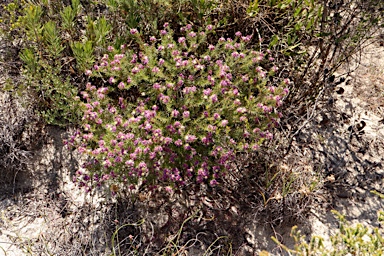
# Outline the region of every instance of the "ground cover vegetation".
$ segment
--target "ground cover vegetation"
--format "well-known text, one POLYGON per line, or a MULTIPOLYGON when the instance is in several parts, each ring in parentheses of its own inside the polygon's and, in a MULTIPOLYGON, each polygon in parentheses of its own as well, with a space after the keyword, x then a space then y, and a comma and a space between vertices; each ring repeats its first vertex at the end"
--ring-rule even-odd
MULTIPOLYGON (((86 161, 72 178, 89 193, 96 193, 101 189, 110 191, 117 200, 136 200, 141 191, 149 191, 171 197, 176 194, 186 201, 194 195, 207 195, 224 204, 229 200, 243 201, 247 205, 244 209, 264 212, 269 222, 277 224, 288 218, 304 218, 313 193, 320 185, 320 174, 304 176, 290 172, 282 164, 285 156, 289 154, 293 138, 313 115, 314 106, 343 79, 333 75, 337 68, 349 62, 382 24, 383 4, 380 0, 361 1, 281 0, 230 1, 222 0, 188 1, 180 0, 158 1, 151 0, 47 1, 13 0, 3 4, 1 14, 1 29, 5 51, 2 55, 3 68, 7 78, 2 89, 8 96, 4 99, 12 110, 13 99, 24 99, 25 107, 33 112, 15 116, 13 111, 8 111, 9 117, 0 118, 0 123, 13 125, 11 136, 3 130, 0 138, 1 168, 7 171, 8 182, 14 183, 16 175, 28 158, 28 149, 33 150, 26 140, 16 141, 26 129, 30 138, 35 138, 41 129, 30 129, 25 123, 33 119, 37 127, 53 125, 77 130, 65 142, 69 148, 75 149, 86 156, 86 161), (297 190, 305 191, 298 196, 297 190)), ((140 234, 136 228, 137 237, 124 239, 119 252, 115 251, 116 245, 112 245, 115 254, 142 255, 150 242, 137 243, 140 234)), ((180 240, 181 228, 170 242, 162 241, 154 248, 164 255, 181 254, 189 242, 180 240)), ((235 250, 226 237, 214 239, 205 254, 229 254, 235 250)), ((305 244, 293 250, 287 249, 291 254, 316 255, 305 244)), ((110 238, 114 244, 123 227, 135 228, 141 225, 123 225, 110 238)), ((342 232, 359 236, 361 229, 350 231, 342 228, 342 232)), ((376 241, 382 243, 382 237, 377 233, 376 241)), ((349 238, 337 243, 350 243, 349 238)), ((190 221, 192 217, 185 214, 185 219, 190 221)), ((184 209, 190 216, 192 209, 184 209)))

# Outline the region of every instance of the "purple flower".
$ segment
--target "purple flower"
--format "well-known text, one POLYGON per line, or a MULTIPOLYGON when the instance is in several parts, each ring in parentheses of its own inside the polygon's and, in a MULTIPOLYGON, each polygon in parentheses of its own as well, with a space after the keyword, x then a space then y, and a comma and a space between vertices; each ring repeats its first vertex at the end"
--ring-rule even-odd
POLYGON ((144 162, 140 162, 138 165, 138 168, 143 171, 147 170, 147 166, 144 162))
POLYGON ((235 104, 233 105, 241 105, 241 101, 239 99, 235 99, 233 103, 235 104))
POLYGON ((111 52, 115 49, 111 46, 108 46, 107 49, 110 53, 111 52))
POLYGON ((179 111, 175 109, 172 111, 172 117, 176 117, 175 118, 179 115, 179 111))
POLYGON ((120 82, 118 85, 118 88, 121 90, 125 88, 125 86, 124 82, 120 82))
POLYGON ((192 38, 196 36, 196 33, 195 32, 191 32, 187 35, 191 37, 192 37, 192 38))
POLYGON ((215 120, 221 119, 220 118, 220 114, 216 113, 215 112, 213 116, 215 120))
POLYGON ((210 30, 209 31, 213 29, 213 26, 211 25, 207 25, 206 30, 210 30))
POLYGON ((240 119, 240 121, 245 122, 248 120, 246 116, 241 116, 240 119))
POLYGON ((276 87, 272 86, 269 86, 268 89, 271 93, 275 93, 276 87))
POLYGON ((134 162, 131 158, 129 161, 128 159, 125 163, 125 165, 130 166, 128 167, 133 167, 134 163, 134 162))
POLYGON ((108 81, 109 81, 110 85, 111 84, 115 83, 115 81, 114 77, 110 77, 108 81))
POLYGON ((215 49, 215 46, 211 45, 209 45, 208 48, 211 52, 212 51, 215 49))
POLYGON ((192 93, 196 92, 196 87, 194 86, 190 87, 187 87, 183 89, 183 92, 186 94, 192 93))
POLYGON ((213 178, 210 182, 210 184, 212 187, 217 185, 219 183, 214 179, 213 178))
POLYGON ((241 38, 241 40, 245 42, 249 42, 251 40, 252 36, 253 35, 248 35, 244 37, 243 35, 241 38))
POLYGON ((155 83, 154 85, 153 83, 153 88, 157 90, 158 90, 162 87, 161 86, 159 83, 155 83))
POLYGON ((160 67, 161 66, 164 64, 164 61, 165 63, 164 59, 159 59, 159 63, 158 61, 160 67))
POLYGON ((135 66, 132 70, 132 73, 135 74, 136 74, 140 71, 138 67, 135 66))
POLYGON ((182 144, 182 143, 181 139, 176 140, 174 143, 176 146, 181 146, 182 144))
POLYGON ((142 59, 142 63, 145 65, 147 65, 149 61, 148 56, 144 56, 142 59))
POLYGON ((195 139, 197 139, 195 135, 186 135, 185 137, 185 141, 189 143, 191 143, 195 141, 197 140, 195 139))
POLYGON ((190 112, 188 111, 184 111, 183 114, 183 118, 189 118, 190 114, 190 112))
POLYGON ((180 44, 185 43, 186 39, 185 37, 181 37, 177 39, 179 40, 178 41, 180 44))
POLYGON ((136 29, 130 29, 130 33, 133 35, 139 32, 138 31, 137 29, 136 29))
POLYGON ((221 126, 224 127, 227 125, 228 125, 229 121, 228 123, 228 120, 224 120, 221 122, 221 126))
POLYGON ((212 58, 208 55, 207 55, 202 58, 206 61, 210 61, 211 59, 212 58))
POLYGON ((211 94, 212 90, 213 89, 207 88, 209 89, 205 89, 204 88, 203 93, 205 96, 209 96, 211 94))
POLYGON ((157 73, 161 70, 159 68, 155 66, 152 70, 153 73, 157 73))
POLYGON ((211 98, 210 96, 212 103, 216 103, 218 100, 218 98, 216 94, 212 94, 214 95, 211 95, 211 98))
POLYGON ((152 42, 156 42, 156 37, 152 36, 150 38, 151 43, 152 42))
POLYGON ((239 53, 236 51, 234 52, 230 55, 234 58, 238 58, 239 57, 239 53))
POLYGON ((255 128, 255 130, 254 128, 252 132, 257 135, 258 134, 260 133, 260 128, 255 128))
POLYGON ((161 45, 159 46, 158 46, 157 50, 160 51, 164 50, 166 48, 162 45, 161 45))
POLYGON ((252 150, 257 151, 259 149, 259 145, 255 144, 253 145, 252 146, 252 150))
POLYGON ((170 25, 169 24, 167 21, 166 23, 164 23, 163 27, 166 28, 170 25))
POLYGON ((240 37, 241 37, 242 33, 239 31, 235 33, 235 36, 240 37))
POLYGON ((217 127, 209 124, 207 127, 208 129, 208 131, 212 132, 216 131, 217 127))
POLYGON ((111 164, 110 159, 109 161, 108 159, 104 161, 104 167, 108 168, 108 167, 112 166, 112 162, 111 164))

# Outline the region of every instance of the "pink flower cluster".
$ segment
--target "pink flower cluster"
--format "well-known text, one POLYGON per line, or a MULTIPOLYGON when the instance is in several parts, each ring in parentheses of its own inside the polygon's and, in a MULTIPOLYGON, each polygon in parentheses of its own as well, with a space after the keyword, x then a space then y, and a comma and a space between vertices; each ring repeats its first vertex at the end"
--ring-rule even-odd
MULTIPOLYGON (((204 42, 208 33, 213 32, 213 26, 208 25, 205 32, 193 32, 191 24, 181 28, 185 35, 173 41, 168 23, 160 33, 161 38, 151 37, 143 52, 129 53, 124 46, 120 49, 121 53, 106 55, 86 74, 90 76, 98 75, 106 78, 106 86, 97 88, 89 83, 82 95, 84 101, 83 114, 83 130, 75 133, 66 143, 76 146, 80 153, 90 156, 91 160, 85 167, 89 172, 80 171, 76 181, 88 188, 89 181, 100 185, 111 180, 135 185, 140 182, 149 185, 179 186, 192 182, 207 183, 214 187, 226 172, 232 169, 232 164, 237 152, 258 150, 263 141, 273 139, 272 130, 281 116, 277 108, 282 105, 284 98, 288 91, 289 80, 285 80, 280 84, 270 85, 267 76, 276 73, 279 69, 264 56, 271 56, 272 52, 259 52, 246 49, 246 43, 251 40, 251 36, 244 36, 238 31, 233 39, 220 38, 216 45, 207 45, 204 53, 200 55, 195 51, 200 41, 204 42), (114 98, 114 91, 130 90, 134 86, 138 97, 133 101, 125 97, 114 98), (268 67, 272 72, 266 72, 264 67, 268 67), (143 76, 152 83, 143 81, 143 76)), ((136 29, 129 30, 136 40, 142 40, 136 29)))

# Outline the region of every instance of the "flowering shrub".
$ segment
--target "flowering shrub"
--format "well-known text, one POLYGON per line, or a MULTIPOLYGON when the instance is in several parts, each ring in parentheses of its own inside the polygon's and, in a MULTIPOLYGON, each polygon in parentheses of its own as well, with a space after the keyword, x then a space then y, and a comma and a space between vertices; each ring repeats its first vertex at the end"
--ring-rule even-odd
POLYGON ((83 130, 79 131, 68 140, 69 144, 77 147, 78 151, 91 157, 91 161, 85 166, 90 172, 79 171, 76 180, 83 186, 90 189, 92 185, 100 185, 107 181, 120 184, 130 184, 131 188, 138 184, 153 185, 164 185, 169 189, 192 182, 208 183, 212 186, 216 185, 219 178, 232 168, 231 162, 238 152, 256 151, 264 140, 271 140, 273 136, 271 130, 278 122, 281 115, 277 110, 288 91, 285 87, 289 82, 288 78, 283 80, 277 77, 278 68, 273 65, 273 58, 270 51, 263 52, 246 49, 251 36, 243 36, 237 31, 235 39, 220 38, 216 45, 208 45, 206 41, 207 35, 213 31, 213 26, 207 26, 206 31, 195 32, 189 24, 181 29, 185 36, 174 39, 173 31, 165 24, 159 38, 149 37, 149 44, 144 43, 139 32, 135 29, 129 30, 137 45, 135 50, 122 45, 120 49, 108 48, 110 54, 106 54, 92 70, 85 71, 87 75, 105 78, 105 86, 98 88, 90 83, 86 84, 86 91, 82 92, 84 113, 83 118, 83 130), (131 95, 132 97, 119 97, 119 95, 131 95))

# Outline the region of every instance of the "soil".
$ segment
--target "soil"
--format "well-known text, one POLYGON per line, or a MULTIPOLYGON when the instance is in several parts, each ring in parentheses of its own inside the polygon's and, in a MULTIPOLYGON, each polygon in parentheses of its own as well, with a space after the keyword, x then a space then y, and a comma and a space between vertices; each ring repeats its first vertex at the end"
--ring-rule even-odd
MULTIPOLYGON (((259 212, 245 211, 240 202, 230 202, 225 206, 209 198, 202 197, 197 199, 205 208, 191 200, 184 202, 182 196, 169 197, 161 195, 151 199, 151 195, 141 193, 135 202, 120 201, 108 194, 100 191, 92 195, 86 194, 72 183, 72 177, 81 159, 72 151, 65 148, 62 141, 72 131, 53 127, 46 127, 38 133, 42 146, 33 148, 33 159, 23 168, 32 175, 11 184, 16 189, 16 193, 5 193, 8 189, 0 196, 0 255, 84 255, 108 255, 120 246, 122 250, 127 251, 150 241, 155 245, 147 250, 148 255, 153 255, 166 245, 158 241, 189 242, 184 255, 202 255, 204 251, 211 250, 217 255, 232 243, 235 255, 257 255, 263 249, 275 255, 285 254, 269 237, 274 236, 288 246, 292 246, 292 240, 289 236, 292 225, 298 225, 305 235, 323 235, 329 245, 329 236, 336 233, 338 223, 330 210, 334 209, 346 215, 348 220, 365 224, 371 227, 378 227, 376 211, 384 208, 384 202, 371 193, 372 189, 384 194, 384 48, 374 43, 364 49, 360 65, 348 76, 342 75, 352 67, 344 66, 338 71, 340 75, 329 88, 332 92, 315 109, 316 114, 307 123, 293 141, 291 153, 287 157, 284 167, 292 172, 307 173, 319 183, 313 191, 299 191, 298 195, 310 193, 310 213, 303 215, 299 222, 286 219, 277 224, 266 224, 259 212), (195 217, 187 221, 179 240, 174 239, 183 222, 192 213, 196 213, 195 217), (115 244, 111 244, 111 238, 119 227, 119 239, 115 238, 115 244), (213 243, 218 236, 223 243, 213 243), (194 209, 190 213, 184 209, 194 209), (345 81, 338 83, 342 77, 345 81)), ((283 200, 276 196, 273 200, 283 200)))

